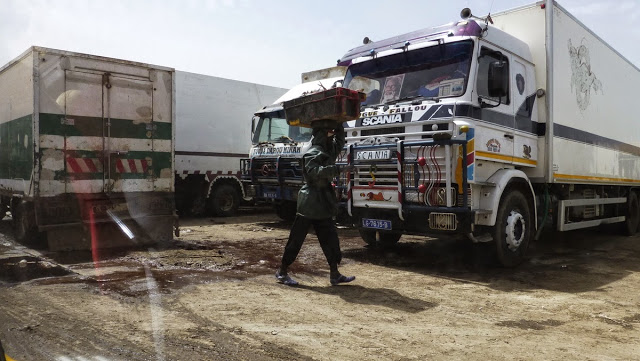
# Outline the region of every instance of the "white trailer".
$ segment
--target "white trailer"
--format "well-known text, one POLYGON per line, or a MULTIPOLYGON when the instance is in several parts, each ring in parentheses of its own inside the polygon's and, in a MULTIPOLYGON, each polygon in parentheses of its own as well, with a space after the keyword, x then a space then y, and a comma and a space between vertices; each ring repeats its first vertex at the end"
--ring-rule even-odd
POLYGON ((638 186, 640 182, 640 134, 637 130, 637 115, 626 110, 636 99, 635 85, 640 83, 640 71, 557 3, 549 0, 480 18, 473 16, 468 8, 461 12, 462 20, 440 27, 425 29, 364 45, 350 50, 338 63, 348 67, 344 85, 370 93, 355 129, 349 131, 349 163, 358 170, 346 176, 349 186, 343 195, 350 213, 356 218, 363 238, 368 243, 396 243, 403 233, 430 235, 455 232, 464 233, 474 242, 495 242, 497 256, 504 266, 514 266, 526 259, 529 242, 545 227, 565 231, 608 223, 620 223, 625 234, 636 234, 640 221, 638 186))
POLYGON ((129 61, 32 46, 17 58, 0 69, 0 211, 10 207, 18 240, 31 240, 46 232, 50 248, 95 248, 131 244, 140 240, 154 241, 171 239, 176 218, 173 191, 173 141, 174 137, 173 90, 173 69, 129 61), (112 237, 112 230, 127 237, 112 237))
POLYGON ((251 125, 250 120, 255 110, 264 104, 268 104, 286 92, 286 89, 180 71, 176 71, 176 147, 175 151, 176 175, 175 179, 176 195, 176 206, 181 215, 188 214, 198 215, 208 210, 219 216, 229 216, 235 212, 242 199, 248 200, 244 192, 240 178, 240 158, 246 158, 250 144, 251 125))

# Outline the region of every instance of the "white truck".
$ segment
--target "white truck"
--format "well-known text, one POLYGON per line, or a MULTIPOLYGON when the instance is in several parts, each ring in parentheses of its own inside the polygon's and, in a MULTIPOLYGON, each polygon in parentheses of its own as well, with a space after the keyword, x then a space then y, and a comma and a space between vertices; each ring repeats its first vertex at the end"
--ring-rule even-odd
POLYGON ((553 0, 548 0, 477 19, 468 8, 461 12, 462 20, 443 26, 421 30, 375 42, 368 42, 345 53, 338 65, 348 66, 344 87, 366 91, 368 98, 355 127, 348 132, 349 164, 354 171, 344 176, 349 186, 344 194, 350 214, 356 218, 363 240, 371 244, 397 242, 403 233, 427 235, 458 232, 465 234, 474 242, 495 242, 498 260, 505 266, 514 266, 526 260, 529 243, 545 227, 565 231, 617 222, 626 234, 636 234, 640 220, 639 196, 640 174, 640 134, 637 130, 637 115, 627 109, 637 100, 635 88, 640 82, 639 70, 553 0))
POLYGON ((247 157, 247 151, 251 144, 248 136, 251 131, 248 120, 255 110, 264 104, 269 103, 286 92, 286 89, 198 74, 180 71, 176 71, 176 109, 175 188, 176 206, 180 214, 199 215, 207 212, 219 216, 229 216, 234 214, 242 200, 249 200, 244 191, 240 177, 240 159, 247 157))
POLYGON ((242 162, 242 171, 246 193, 254 197, 257 201, 268 202, 273 204, 279 217, 285 220, 290 220, 294 218, 296 211, 296 204, 298 192, 303 184, 302 171, 299 163, 302 156, 311 145, 311 129, 297 126, 289 126, 286 121, 282 103, 298 97, 342 84, 347 67, 332 67, 302 74, 302 83, 292 88, 270 105, 264 107, 256 112, 252 124, 252 133, 250 157, 242 162))
POLYGON ((51 249, 77 249, 109 247, 147 240, 153 242, 172 238, 177 218, 174 209, 174 164, 173 160, 174 114, 173 102, 174 72, 171 68, 40 47, 32 47, 0 69, 0 210, 4 212, 10 207, 18 240, 41 239, 45 232, 51 249))

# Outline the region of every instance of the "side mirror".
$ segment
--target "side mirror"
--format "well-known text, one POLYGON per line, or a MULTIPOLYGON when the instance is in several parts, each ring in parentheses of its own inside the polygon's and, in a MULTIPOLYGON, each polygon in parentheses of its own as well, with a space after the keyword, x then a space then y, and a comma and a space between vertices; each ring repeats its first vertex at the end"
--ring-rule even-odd
POLYGON ((496 98, 500 98, 508 95, 509 84, 509 80, 508 67, 506 62, 502 61, 497 61, 489 63, 488 78, 488 92, 490 97, 496 98))
POLYGON ((254 117, 256 116, 252 117, 251 127, 251 131, 252 137, 255 131, 255 127, 256 117, 254 117))

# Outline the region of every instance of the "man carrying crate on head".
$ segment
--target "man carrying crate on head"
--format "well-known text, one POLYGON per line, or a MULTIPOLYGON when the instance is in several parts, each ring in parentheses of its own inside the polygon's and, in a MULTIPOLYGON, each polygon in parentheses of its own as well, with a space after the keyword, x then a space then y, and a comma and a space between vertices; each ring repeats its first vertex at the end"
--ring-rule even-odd
POLYGON ((313 131, 312 146, 303 156, 303 173, 305 184, 299 191, 297 203, 297 212, 282 259, 281 267, 276 273, 276 278, 285 285, 294 286, 299 283, 288 275, 288 268, 295 260, 300 250, 308 232, 309 226, 313 225, 315 231, 330 268, 330 284, 336 285, 353 281, 356 276, 344 276, 338 270, 338 265, 342 258, 339 241, 334 219, 337 212, 337 200, 331 182, 339 173, 335 161, 345 143, 345 132, 342 123, 331 120, 316 120, 311 124, 313 131))

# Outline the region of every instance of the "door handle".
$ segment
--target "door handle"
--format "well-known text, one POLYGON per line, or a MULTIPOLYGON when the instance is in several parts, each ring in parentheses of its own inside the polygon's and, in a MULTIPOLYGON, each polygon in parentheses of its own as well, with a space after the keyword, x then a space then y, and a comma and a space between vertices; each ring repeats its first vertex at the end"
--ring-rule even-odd
POLYGON ((514 140, 512 139, 514 139, 514 135, 507 133, 503 135, 505 136, 503 137, 510 139, 514 140))

